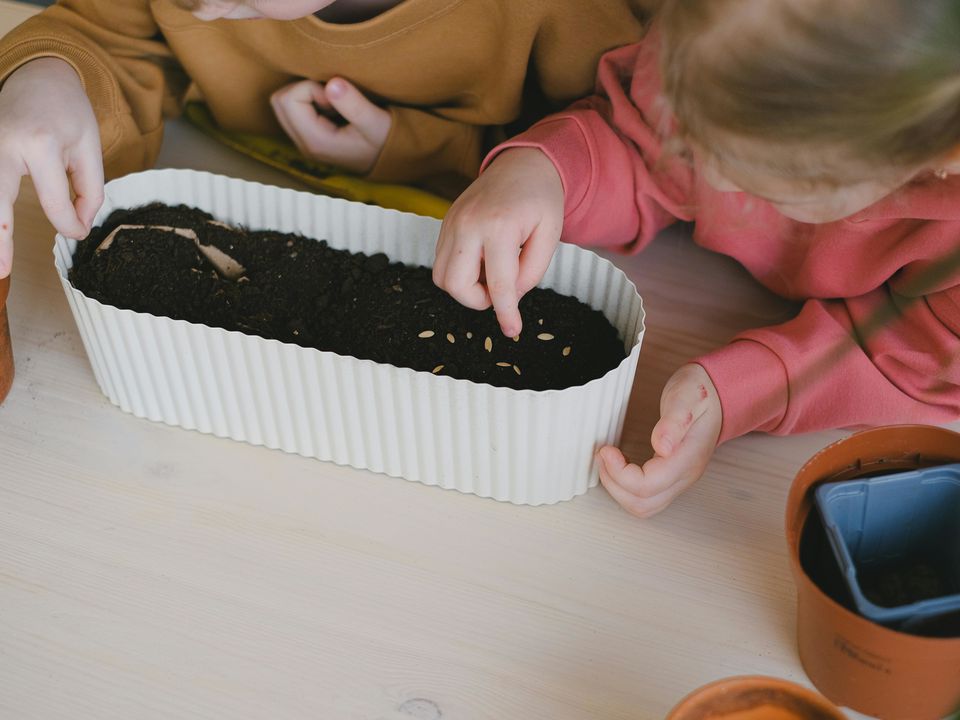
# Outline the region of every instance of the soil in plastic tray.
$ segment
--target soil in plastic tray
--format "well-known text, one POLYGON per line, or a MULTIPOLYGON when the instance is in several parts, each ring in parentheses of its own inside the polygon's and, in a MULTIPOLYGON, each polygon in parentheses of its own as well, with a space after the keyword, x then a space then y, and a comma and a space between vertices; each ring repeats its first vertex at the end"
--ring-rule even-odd
POLYGON ((89 297, 116 307, 218 327, 345 355, 498 386, 543 390, 577 386, 604 375, 625 359, 624 343, 604 315, 576 299, 537 287, 519 303, 525 329, 517 341, 502 336, 492 310, 479 312, 463 307, 433 284, 430 269, 390 262, 384 254, 367 255, 330 248, 327 243, 291 234, 234 228, 214 223, 210 214, 183 206, 150 205, 142 208, 116 211, 78 245, 69 278, 73 285, 89 297), (195 241, 159 227, 193 229, 203 245, 213 244, 240 263, 246 271, 237 279, 225 279, 198 250, 195 241), (107 248, 97 251, 103 241, 118 225, 144 225, 150 228, 120 230, 107 248))
POLYGON ((944 569, 926 559, 912 557, 894 563, 862 567, 857 569, 858 581, 865 597, 873 603, 882 607, 894 607, 952 594, 958 591, 947 579, 944 569))

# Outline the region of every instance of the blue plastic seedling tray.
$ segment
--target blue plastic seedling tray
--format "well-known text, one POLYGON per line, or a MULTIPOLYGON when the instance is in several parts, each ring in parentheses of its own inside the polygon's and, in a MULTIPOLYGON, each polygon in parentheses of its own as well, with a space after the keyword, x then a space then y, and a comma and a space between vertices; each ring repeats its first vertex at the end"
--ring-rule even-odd
POLYGON ((895 625, 905 620, 935 616, 960 609, 960 463, 851 481, 826 483, 816 488, 815 497, 829 539, 857 609, 864 617, 886 625, 895 625))

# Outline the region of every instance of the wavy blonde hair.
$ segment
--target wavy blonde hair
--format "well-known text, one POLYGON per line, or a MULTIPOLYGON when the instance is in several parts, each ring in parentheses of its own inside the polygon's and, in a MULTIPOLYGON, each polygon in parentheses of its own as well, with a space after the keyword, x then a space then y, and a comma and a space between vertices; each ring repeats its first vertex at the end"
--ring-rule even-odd
MULTIPOLYGON (((791 149, 814 148, 827 149, 818 168, 805 167, 802 174, 843 182, 848 174, 874 170, 916 168, 943 158, 960 146, 960 0, 667 0, 661 11, 663 88, 684 134, 704 146, 723 145, 723 138, 747 139, 791 149)), ((796 171, 796 162, 785 156, 770 162, 784 171, 796 171)))

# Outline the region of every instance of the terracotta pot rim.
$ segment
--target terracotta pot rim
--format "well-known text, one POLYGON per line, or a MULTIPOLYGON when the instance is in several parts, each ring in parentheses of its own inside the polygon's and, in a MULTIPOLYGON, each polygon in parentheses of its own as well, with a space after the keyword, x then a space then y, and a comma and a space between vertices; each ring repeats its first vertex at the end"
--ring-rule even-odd
POLYGON ((666 720, 682 720, 683 714, 695 710, 698 704, 706 701, 723 691, 753 689, 765 689, 776 690, 806 703, 825 713, 830 714, 839 719, 846 717, 841 710, 815 690, 786 679, 763 675, 740 675, 717 679, 698 688, 683 698, 668 714, 666 720))
POLYGON ((948 433, 959 434, 952 430, 941 426, 914 424, 899 424, 871 428, 855 432, 824 447, 805 462, 797 472, 786 507, 786 524, 788 548, 792 570, 797 578, 801 578, 810 585, 820 600, 827 602, 833 610, 838 611, 846 620, 855 626, 886 635, 896 635, 900 642, 908 642, 931 648, 955 644, 958 638, 927 637, 899 631, 874 622, 845 607, 826 594, 809 576, 800 563, 799 552, 799 543, 809 515, 814 509, 813 501, 808 499, 817 485, 835 480, 829 477, 811 481, 804 490, 802 495, 795 503, 792 496, 795 490, 796 479, 803 477, 810 466, 815 464, 825 453, 831 453, 839 446, 846 443, 852 438, 868 434, 885 434, 903 430, 933 434, 948 433))

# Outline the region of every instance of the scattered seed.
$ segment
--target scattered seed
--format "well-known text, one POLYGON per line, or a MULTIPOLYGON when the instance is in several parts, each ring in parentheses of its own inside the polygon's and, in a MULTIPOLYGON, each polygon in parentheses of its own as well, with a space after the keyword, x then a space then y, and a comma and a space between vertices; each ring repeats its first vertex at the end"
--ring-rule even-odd
POLYGON ((286 246, 289 247, 293 247, 294 243, 294 241, 293 240, 289 240, 286 242, 286 246))
POLYGON ((238 278, 236 282, 239 284, 240 283, 245 282, 249 282, 249 277, 245 276, 241 276, 243 277, 238 278))
POLYGON ((294 259, 297 257, 298 253, 296 252, 292 252, 289 256, 290 259, 294 259))
POLYGON ((572 350, 571 346, 567 346, 563 348, 562 353, 563 356, 566 357, 570 355, 572 350))
POLYGON ((484 343, 484 349, 488 352, 492 352, 492 348, 493 346, 492 341, 490 337, 486 337, 484 343))
POLYGON ((514 342, 519 342, 520 338, 520 336, 518 335, 512 338, 514 342))
POLYGON ((451 333, 447 333, 446 335, 446 339, 447 339, 449 343, 454 344, 455 342, 455 336, 451 333))
POLYGON ((549 341, 554 339, 554 335, 549 333, 541 333, 536 337, 540 340, 545 341, 549 341))
POLYGON ((511 363, 507 362, 498 362, 495 364, 499 367, 511 367, 511 363))
POLYGON ((466 333, 466 337, 468 340, 473 338, 473 333, 472 332, 468 332, 466 333))
POLYGON ((299 330, 294 330, 292 335, 299 336, 300 332, 299 330))
POLYGON ((436 366, 432 371, 433 374, 437 374, 441 372, 443 370, 444 366, 443 364, 436 366))
POLYGON ((435 332, 431 330, 425 330, 419 333, 418 337, 422 339, 428 339, 434 337, 435 332))
POLYGON ((538 325, 540 325, 542 326, 544 321, 543 320, 541 317, 539 320, 538 318, 538 325))
POLYGON ((395 292, 399 292, 397 293, 403 292, 403 288, 399 285, 393 285, 392 288, 395 292))
POLYGON ((517 365, 513 365, 512 367, 515 373, 519 376, 521 375, 521 371, 519 367, 517 365))

